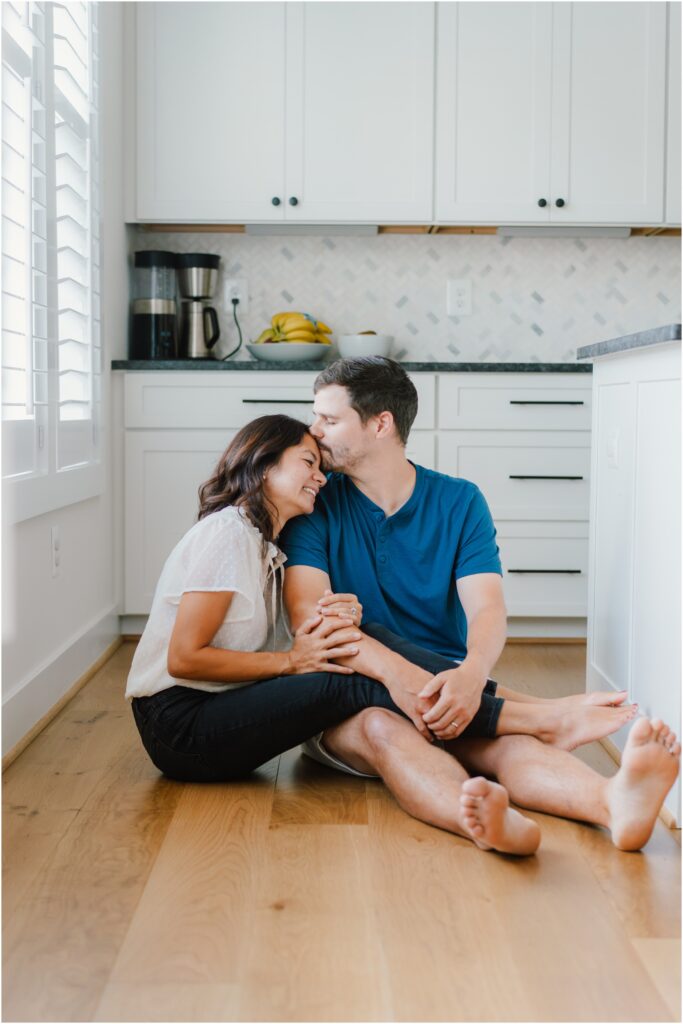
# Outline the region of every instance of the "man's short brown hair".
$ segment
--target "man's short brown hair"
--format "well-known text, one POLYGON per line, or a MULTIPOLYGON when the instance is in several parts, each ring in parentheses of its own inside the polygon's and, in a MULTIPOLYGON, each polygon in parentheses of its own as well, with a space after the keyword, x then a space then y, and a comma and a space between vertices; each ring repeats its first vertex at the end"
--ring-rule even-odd
POLYGON ((405 446, 418 409, 418 398, 416 389, 403 367, 395 361, 380 355, 337 360, 322 371, 317 377, 314 384, 315 395, 323 388, 333 385, 344 387, 348 392, 351 407, 357 412, 364 424, 372 417, 386 411, 392 414, 400 440, 405 446))

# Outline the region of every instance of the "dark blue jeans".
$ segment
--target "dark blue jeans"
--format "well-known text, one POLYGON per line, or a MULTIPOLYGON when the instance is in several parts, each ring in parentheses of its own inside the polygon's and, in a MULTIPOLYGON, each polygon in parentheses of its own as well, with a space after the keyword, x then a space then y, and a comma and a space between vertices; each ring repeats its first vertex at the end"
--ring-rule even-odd
MULTIPOLYGON (((171 687, 153 696, 132 699, 132 709, 144 747, 156 767, 168 777, 183 781, 214 782, 234 780, 243 777, 272 758, 368 707, 381 707, 403 715, 381 683, 360 674, 311 673, 273 678, 239 688, 213 693, 180 685, 171 687)), ((363 631, 415 664, 434 674, 454 667, 450 660, 409 643, 379 625, 363 625, 363 631)), ((495 696, 496 683, 488 680, 478 712, 462 735, 469 737, 494 737, 503 700, 495 696)))

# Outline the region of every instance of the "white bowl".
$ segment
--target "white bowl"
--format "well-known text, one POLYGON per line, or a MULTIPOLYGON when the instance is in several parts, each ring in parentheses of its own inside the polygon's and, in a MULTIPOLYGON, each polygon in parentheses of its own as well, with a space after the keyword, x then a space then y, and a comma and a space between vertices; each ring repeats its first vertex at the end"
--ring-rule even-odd
POLYGON ((393 336, 381 334, 350 334, 348 335, 339 335, 337 341, 339 353, 344 358, 352 358, 364 356, 389 356, 393 342, 393 336))
POLYGON ((248 343, 246 347, 255 358, 270 362, 304 362, 320 360, 331 352, 331 345, 320 343, 292 342, 273 342, 269 343, 253 344, 248 343))

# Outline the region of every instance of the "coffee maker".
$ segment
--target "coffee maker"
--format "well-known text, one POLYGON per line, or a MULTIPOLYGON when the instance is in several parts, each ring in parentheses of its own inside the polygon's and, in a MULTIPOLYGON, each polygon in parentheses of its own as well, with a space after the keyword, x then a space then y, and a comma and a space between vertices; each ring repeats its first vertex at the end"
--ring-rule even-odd
POLYGON ((212 356, 212 350, 220 335, 219 324, 215 308, 206 303, 213 297, 216 286, 220 257, 213 253, 176 254, 178 282, 182 297, 180 354, 182 358, 208 358, 212 356))
POLYGON ((135 252, 134 261, 135 268, 133 281, 134 293, 131 314, 129 354, 132 360, 171 360, 177 358, 176 258, 176 253, 165 251, 151 250, 135 252))

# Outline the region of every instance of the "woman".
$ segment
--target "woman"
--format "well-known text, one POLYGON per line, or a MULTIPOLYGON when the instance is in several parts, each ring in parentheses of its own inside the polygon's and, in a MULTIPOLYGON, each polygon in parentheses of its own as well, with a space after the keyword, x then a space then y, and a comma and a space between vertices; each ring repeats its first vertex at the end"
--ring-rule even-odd
POLYGON ((150 615, 133 660, 126 690, 144 746, 155 765, 167 776, 185 781, 219 781, 240 778, 281 752, 370 706, 399 711, 383 684, 332 662, 334 658, 357 653, 360 636, 349 609, 347 627, 331 629, 321 615, 309 620, 291 638, 283 616, 281 599, 284 556, 273 543, 290 517, 311 512, 319 489, 325 485, 317 445, 304 424, 282 415, 260 417, 239 431, 220 459, 213 477, 200 488, 199 521, 180 541, 167 560, 157 586, 150 615))

